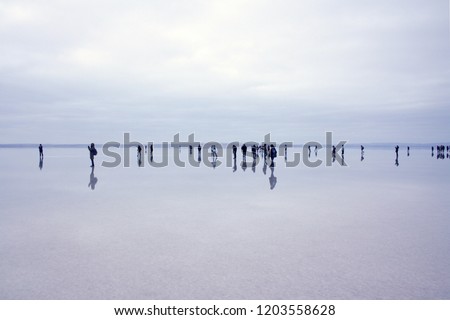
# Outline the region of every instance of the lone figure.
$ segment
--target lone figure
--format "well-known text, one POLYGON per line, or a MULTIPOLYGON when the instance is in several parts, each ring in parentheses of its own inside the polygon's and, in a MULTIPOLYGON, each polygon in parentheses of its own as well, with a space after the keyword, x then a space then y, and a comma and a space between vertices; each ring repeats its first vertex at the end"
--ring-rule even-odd
POLYGON ((246 157, 247 147, 244 143, 242 147, 241 148, 241 149, 243 156, 244 160, 246 157))
POLYGON ((43 154, 43 147, 41 143, 38 148, 39 148, 39 154, 41 159, 42 159, 44 155, 43 154))
POLYGON ((88 148, 90 153, 91 167, 94 167, 94 156, 98 155, 97 154, 97 151, 95 147, 95 144, 93 143, 92 142, 90 146, 88 146, 88 148))

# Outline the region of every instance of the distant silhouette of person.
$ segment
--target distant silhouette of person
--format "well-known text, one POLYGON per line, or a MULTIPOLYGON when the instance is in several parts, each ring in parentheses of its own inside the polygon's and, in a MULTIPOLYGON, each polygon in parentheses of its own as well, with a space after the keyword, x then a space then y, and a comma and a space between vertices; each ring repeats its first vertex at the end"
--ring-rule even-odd
POLYGON ((287 157, 287 146, 285 143, 284 150, 284 154, 286 160, 287 157))
POLYGON ((270 188, 272 191, 275 187, 277 182, 277 177, 274 176, 274 167, 272 166, 270 166, 271 174, 269 178, 270 188))
POLYGON ((189 145, 189 153, 192 154, 193 148, 193 146, 191 145, 189 145))
POLYGON ((42 170, 43 168, 43 157, 40 157, 39 164, 39 169, 42 170))
POLYGON ((146 144, 145 147, 145 153, 147 153, 148 146, 146 144))
POLYGON ((198 152, 200 155, 201 151, 202 148, 200 144, 198 146, 198 152))
POLYGON ((244 160, 246 157, 247 147, 244 143, 243 146, 241 148, 242 154, 243 152, 243 156, 244 160))
POLYGON ((153 144, 151 144, 150 147, 150 153, 153 154, 153 144))
POLYGON ((253 159, 256 159, 257 155, 257 150, 256 145, 252 145, 252 153, 253 159))
POLYGON ((398 144, 395 148, 396 157, 395 161, 395 165, 398 166, 399 166, 398 155, 399 147, 398 144))
POLYGON ((44 156, 43 152, 43 148, 42 144, 39 144, 39 148, 38 146, 40 158, 43 158, 44 156))
POLYGON ((90 181, 88 185, 88 187, 89 187, 93 190, 95 190, 96 182, 97 184, 98 180, 94 175, 94 166, 92 166, 92 168, 90 176, 90 181))
POLYGON ((335 160, 336 156, 336 148, 333 144, 332 148, 332 152, 333 162, 335 160))
POLYGON ((342 145, 342 147, 341 154, 343 158, 344 156, 344 145, 342 145))
POLYGON ((312 146, 308 145, 308 157, 312 156, 311 155, 311 147, 312 146))
POLYGON ((91 167, 94 167, 94 158, 97 154, 97 150, 96 150, 94 142, 93 144, 92 142, 90 146, 88 146, 88 149, 90 153, 91 167))
POLYGON ((217 158, 217 150, 215 145, 212 145, 211 147, 211 151, 213 158, 217 158))
POLYGON ((234 145, 232 146, 233 158, 236 159, 237 149, 236 145, 234 145))
POLYGON ((364 147, 365 146, 361 145, 361 161, 365 160, 364 159, 364 147))
POLYGON ((140 160, 141 158, 142 153, 142 149, 141 145, 138 145, 137 150, 137 156, 140 160))
POLYGON ((271 167, 275 166, 274 165, 274 160, 277 156, 277 151, 274 145, 272 144, 270 147, 270 153, 271 163, 271 167))
POLYGON ((407 155, 409 158, 410 154, 410 148, 411 147, 407 146, 407 155))

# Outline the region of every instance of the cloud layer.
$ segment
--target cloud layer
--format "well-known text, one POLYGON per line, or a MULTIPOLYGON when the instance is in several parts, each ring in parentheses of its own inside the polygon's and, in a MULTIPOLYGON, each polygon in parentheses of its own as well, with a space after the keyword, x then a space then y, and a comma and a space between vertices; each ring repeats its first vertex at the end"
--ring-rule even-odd
POLYGON ((292 1, 133 1, 0 1, 0 142, 78 143, 91 140, 101 142, 120 138, 125 130, 138 139, 168 140, 177 132, 186 135, 194 131, 199 139, 232 140, 259 140, 269 131, 277 139, 299 141, 324 139, 324 131, 334 131, 339 139, 373 142, 394 141, 429 142, 449 139, 444 129, 450 119, 450 58, 449 14, 448 1, 337 1, 322 0, 292 1))

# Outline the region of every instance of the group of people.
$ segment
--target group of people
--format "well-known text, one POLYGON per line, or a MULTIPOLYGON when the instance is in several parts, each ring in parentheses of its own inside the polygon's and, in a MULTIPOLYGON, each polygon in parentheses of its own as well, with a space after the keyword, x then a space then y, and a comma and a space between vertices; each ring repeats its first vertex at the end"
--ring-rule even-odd
MULTIPOLYGON (((251 147, 251 153, 254 160, 260 155, 265 159, 263 160, 270 159, 272 163, 277 156, 277 149, 273 144, 269 145, 265 144, 259 145, 253 144, 251 147)), ((437 158, 445 158, 445 152, 449 158, 450 146, 436 145, 437 158)), ((88 147, 91 163, 91 167, 95 167, 94 159, 98 152, 93 142, 88 147)), ((44 156, 44 152, 42 144, 39 144, 38 149, 39 151, 40 165, 41 169, 44 156)), ((241 150, 244 161, 246 159, 248 148, 245 143, 241 146, 241 150)), ((213 158, 217 158, 217 147, 213 144, 211 147, 211 154, 213 158)), ((395 162, 398 167, 398 155, 400 147, 396 144, 395 149, 396 158, 395 162)), ((236 159, 237 155, 237 145, 232 145, 233 158, 236 159)), ((138 144, 137 151, 138 158, 140 159, 142 155, 142 146, 138 144)), ((332 149, 332 156, 334 160, 336 158, 337 148, 333 144, 332 149)), ((361 153, 361 161, 364 161, 364 152, 365 148, 362 144, 360 147, 361 153)), ((308 145, 308 155, 310 156, 312 146, 308 145)), ((344 145, 342 145, 341 152, 341 156, 344 157, 344 145)), ((189 147, 190 154, 192 155, 193 147, 191 144, 189 147)), ((435 147, 431 146, 432 156, 434 156, 435 147)), ((198 148, 199 157, 202 148, 199 143, 198 148)), ((284 145, 284 151, 286 157, 287 152, 287 145, 284 145)), ((410 147, 407 145, 407 156, 409 156, 410 151, 410 147)), ((150 146, 150 153, 153 154, 153 143, 150 146)), ((317 156, 317 144, 314 149, 317 156)), ((147 154, 147 146, 145 146, 145 151, 147 154)))
MULTIPOLYGON (((264 159, 270 158, 273 163, 274 160, 277 156, 277 152, 276 148, 272 143, 269 147, 269 145, 265 144, 258 146, 254 144, 251 146, 251 150, 253 159, 255 159, 259 156, 258 151, 264 159)), ((247 154, 247 152, 248 148, 245 143, 244 143, 241 148, 242 154, 245 161, 247 154)), ((236 144, 232 146, 233 154, 233 156, 236 160, 237 153, 237 149, 236 144)))
MULTIPOLYGON (((447 151, 447 158, 449 158, 450 156, 449 152, 450 150, 450 146, 438 145, 436 147, 437 154, 437 158, 440 159, 445 159, 445 154, 447 151)), ((432 156, 434 156, 434 146, 432 146, 432 156)))

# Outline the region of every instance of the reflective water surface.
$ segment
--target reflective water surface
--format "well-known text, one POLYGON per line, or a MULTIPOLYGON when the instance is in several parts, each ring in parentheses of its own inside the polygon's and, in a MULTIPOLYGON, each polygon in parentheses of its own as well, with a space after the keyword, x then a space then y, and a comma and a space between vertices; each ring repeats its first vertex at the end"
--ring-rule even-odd
MULTIPOLYGON (((427 149, 400 150, 397 158, 393 148, 385 149, 366 148, 363 155, 358 148, 345 148, 345 167, 339 165, 338 160, 330 167, 309 168, 302 164, 293 168, 286 168, 284 156, 277 156, 275 166, 248 157, 244 164, 239 151, 237 161, 229 166, 206 167, 202 162, 199 167, 176 167, 171 160, 166 168, 155 168, 148 165, 146 153, 140 163, 133 152, 130 167, 105 168, 100 165, 104 155, 96 156, 96 167, 91 169, 88 151, 80 148, 48 149, 41 160, 37 149, 0 149, 0 298, 5 299, 450 299, 450 158, 434 155, 427 149)), ((190 151, 184 148, 179 156, 187 161, 190 151)), ((324 160, 325 150, 319 150, 317 157, 324 160)), ((154 161, 158 159, 160 149, 155 148, 154 161)), ((192 157, 198 161, 198 152, 194 149, 192 157)), ((293 150, 288 149, 289 161, 293 150)))

